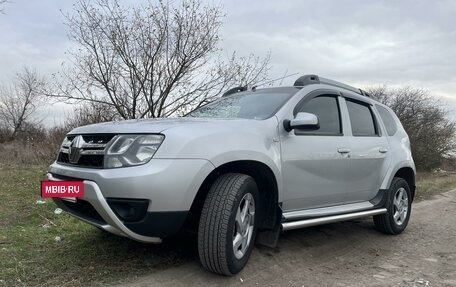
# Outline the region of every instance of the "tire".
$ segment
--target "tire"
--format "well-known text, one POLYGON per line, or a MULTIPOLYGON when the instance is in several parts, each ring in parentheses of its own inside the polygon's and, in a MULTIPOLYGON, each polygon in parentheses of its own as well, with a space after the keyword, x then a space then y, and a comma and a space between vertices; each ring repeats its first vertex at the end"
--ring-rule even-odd
POLYGON ((233 275, 241 271, 246 264, 252 251, 254 245, 258 224, 259 202, 258 188, 253 178, 243 174, 233 173, 229 173, 220 176, 214 183, 209 191, 203 206, 199 225, 198 236, 198 248, 200 260, 204 268, 212 272, 228 276, 233 275), (237 248, 235 253, 234 247, 234 241, 241 244, 236 244, 237 248), (245 211, 244 221, 242 221, 242 211, 245 211))
POLYGON ((397 235, 403 232, 407 226, 410 217, 412 200, 411 193, 408 183, 403 178, 394 178, 388 191, 386 205, 387 213, 374 216, 373 218, 376 229, 387 234, 397 235))

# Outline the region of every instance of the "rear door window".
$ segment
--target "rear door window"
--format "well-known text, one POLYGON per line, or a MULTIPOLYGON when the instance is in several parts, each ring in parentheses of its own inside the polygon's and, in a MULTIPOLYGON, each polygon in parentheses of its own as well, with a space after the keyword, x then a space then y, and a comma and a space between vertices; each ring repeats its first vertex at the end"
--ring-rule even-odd
POLYGON ((375 123, 374 116, 370 107, 369 104, 367 104, 356 101, 350 99, 346 99, 347 106, 349 114, 352 131, 353 136, 378 136, 378 131, 375 123))

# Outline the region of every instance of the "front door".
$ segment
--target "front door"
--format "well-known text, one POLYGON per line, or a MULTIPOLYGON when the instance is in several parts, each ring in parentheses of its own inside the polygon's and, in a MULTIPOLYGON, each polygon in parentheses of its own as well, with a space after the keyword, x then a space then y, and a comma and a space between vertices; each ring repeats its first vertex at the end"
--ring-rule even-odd
POLYGON ((315 92, 306 96, 295 108, 293 113, 304 112, 315 114, 319 118, 320 129, 313 131, 294 130, 281 136, 282 148, 282 168, 284 192, 283 197, 283 210, 288 211, 315 208, 343 204, 346 194, 348 182, 349 168, 348 154, 350 150, 348 138, 344 136, 340 108, 341 98, 338 92, 315 92))

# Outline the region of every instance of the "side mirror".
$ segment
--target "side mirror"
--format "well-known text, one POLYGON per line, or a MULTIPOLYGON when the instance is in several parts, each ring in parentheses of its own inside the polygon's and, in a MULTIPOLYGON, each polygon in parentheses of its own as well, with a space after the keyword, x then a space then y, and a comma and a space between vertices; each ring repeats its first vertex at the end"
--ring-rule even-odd
POLYGON ((288 132, 294 129, 307 130, 317 130, 320 128, 319 123, 318 117, 315 114, 303 112, 299 112, 295 117, 295 119, 289 120, 284 120, 284 127, 287 132, 288 132))

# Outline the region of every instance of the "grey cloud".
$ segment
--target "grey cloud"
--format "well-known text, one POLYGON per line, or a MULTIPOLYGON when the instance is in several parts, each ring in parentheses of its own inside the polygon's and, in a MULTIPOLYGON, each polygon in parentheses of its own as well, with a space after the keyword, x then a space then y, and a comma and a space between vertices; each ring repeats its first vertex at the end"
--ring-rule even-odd
POLYGON ((225 45, 231 49, 260 52, 271 50, 275 74, 280 75, 287 69, 293 71, 317 73, 341 80, 364 85, 381 84, 413 84, 434 90, 439 94, 456 94, 456 85, 450 83, 456 81, 456 31, 453 18, 456 11, 455 1, 291 1, 284 2, 274 1, 261 2, 249 1, 249 5, 243 5, 241 1, 236 1, 227 7, 228 13, 225 29, 225 45), (439 87, 443 82, 447 88, 439 87))
MULTIPOLYGON (((235 50, 244 55, 251 52, 264 56, 268 51, 272 52, 272 65, 271 78, 282 76, 284 72, 314 73, 363 87, 378 84, 419 86, 428 89, 448 102, 450 107, 456 107, 456 23, 454 19, 456 12, 456 1, 409 1, 345 0, 341 1, 319 0, 259 1, 232 0, 221 3, 227 14, 222 32, 222 47, 228 52, 235 50)), ((60 9, 71 11, 71 2, 55 0, 31 1, 17 0, 8 6, 7 14, 0 17, 0 78, 28 63, 45 72, 57 70, 67 48, 72 45, 67 40, 60 9)), ((287 79, 283 82, 290 85, 294 79, 287 79)), ((136 1, 126 0, 130 5, 136 1)), ((211 0, 207 3, 218 3, 211 0)))

